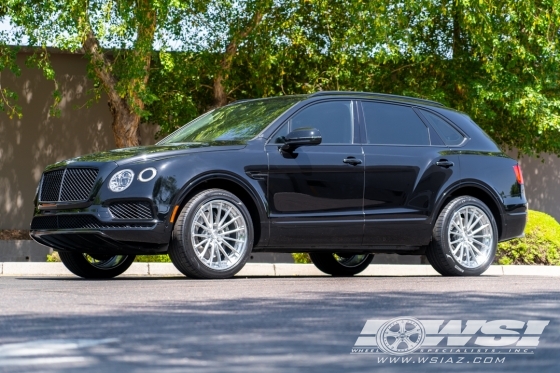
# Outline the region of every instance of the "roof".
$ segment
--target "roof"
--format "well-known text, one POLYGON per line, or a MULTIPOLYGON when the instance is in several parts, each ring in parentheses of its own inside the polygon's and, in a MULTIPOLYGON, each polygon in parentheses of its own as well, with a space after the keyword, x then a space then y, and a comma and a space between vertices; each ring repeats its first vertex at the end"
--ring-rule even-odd
POLYGON ((237 104, 237 103, 261 100, 270 100, 292 98, 299 98, 302 100, 309 98, 332 96, 336 96, 354 98, 367 98, 393 102, 398 102, 410 104, 425 105, 441 107, 445 107, 445 105, 435 101, 413 97, 379 93, 378 93, 347 91, 319 91, 314 93, 308 94, 288 95, 267 97, 265 98, 243 99, 237 100, 230 103, 227 105, 237 104))
POLYGON ((397 101, 409 103, 414 103, 426 105, 445 107, 445 105, 435 101, 412 97, 388 94, 378 93, 363 92, 343 91, 320 91, 309 95, 309 97, 328 96, 335 96, 339 95, 359 97, 364 98, 370 98, 391 101, 397 101))

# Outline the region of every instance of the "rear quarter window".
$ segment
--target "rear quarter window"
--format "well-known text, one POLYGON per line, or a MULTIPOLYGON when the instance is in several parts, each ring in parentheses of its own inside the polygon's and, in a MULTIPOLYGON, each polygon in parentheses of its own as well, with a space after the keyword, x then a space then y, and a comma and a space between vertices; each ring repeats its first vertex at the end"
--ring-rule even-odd
POLYGON ((450 146, 457 145, 461 144, 464 140, 464 136, 458 131, 454 128, 446 121, 442 118, 437 115, 425 110, 420 110, 422 114, 439 135, 446 145, 450 146))

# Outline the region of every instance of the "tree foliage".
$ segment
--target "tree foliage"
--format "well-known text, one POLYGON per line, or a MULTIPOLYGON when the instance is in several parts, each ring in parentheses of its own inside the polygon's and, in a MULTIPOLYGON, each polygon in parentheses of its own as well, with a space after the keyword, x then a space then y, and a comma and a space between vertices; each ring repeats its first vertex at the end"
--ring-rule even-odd
MULTIPOLYGON (((74 49, 86 48, 88 22, 104 58, 98 61, 90 48, 92 72, 100 87, 111 96, 98 70, 104 67, 114 81, 114 90, 138 119, 161 125, 162 133, 167 133, 207 110, 238 99, 314 92, 318 90, 353 90, 391 93, 433 99, 467 113, 501 145, 529 154, 541 152, 560 153, 560 123, 559 58, 560 0, 374 0, 222 0, 209 2, 149 1, 120 1, 49 0, 40 2, 29 0, 8 0, 8 12, 13 21, 31 35, 30 43, 74 49)), ((1 67, 9 66, 0 58, 1 67)))
MULTIPOLYGON (((190 14, 195 9, 191 3, 175 0, 8 0, 4 8, 8 17, 16 27, 15 38, 19 37, 19 43, 35 47, 42 47, 43 52, 33 55, 32 62, 43 70, 48 78, 55 79, 55 72, 51 67, 45 46, 52 46, 65 51, 85 53, 89 60, 89 73, 94 82, 94 97, 99 97, 102 91, 106 94, 113 119, 112 127, 117 147, 138 145, 138 126, 141 120, 149 118, 149 111, 144 107, 156 98, 151 92, 148 84, 154 44, 159 40, 162 48, 165 48, 165 33, 171 30, 178 32, 175 25, 190 14)), ((55 98, 60 96, 55 90, 55 98)))

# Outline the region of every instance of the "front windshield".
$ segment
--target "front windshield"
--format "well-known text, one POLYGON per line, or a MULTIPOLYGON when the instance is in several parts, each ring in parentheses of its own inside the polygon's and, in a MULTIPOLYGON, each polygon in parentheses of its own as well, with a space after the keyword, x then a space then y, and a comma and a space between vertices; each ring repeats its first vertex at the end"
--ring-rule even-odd
POLYGON ((304 97, 291 96, 277 98, 254 100, 229 105, 212 111, 196 119, 159 142, 158 145, 175 143, 198 142, 233 141, 246 141, 252 139, 264 129, 275 119, 290 107, 302 99, 304 97))

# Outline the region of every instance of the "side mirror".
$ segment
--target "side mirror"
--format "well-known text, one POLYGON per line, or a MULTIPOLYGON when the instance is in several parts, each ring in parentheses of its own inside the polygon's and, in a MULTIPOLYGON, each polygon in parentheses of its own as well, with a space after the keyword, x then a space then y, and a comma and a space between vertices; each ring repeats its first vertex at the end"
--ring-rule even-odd
POLYGON ((317 145, 322 142, 322 138, 319 130, 312 128, 307 127, 305 128, 300 128, 296 129, 285 136, 285 144, 280 148, 284 151, 292 151, 301 146, 308 145, 317 145))

